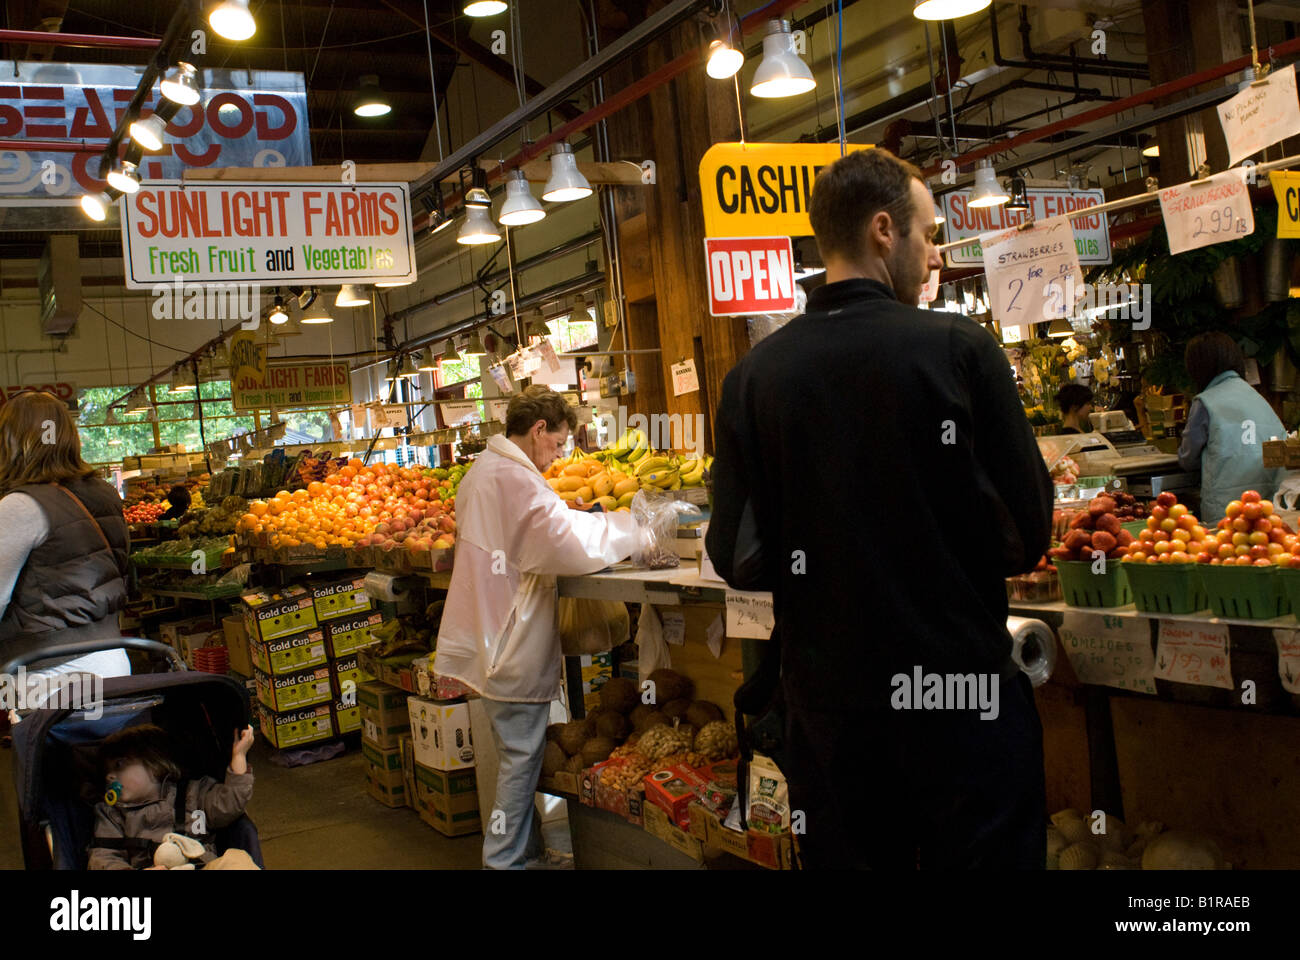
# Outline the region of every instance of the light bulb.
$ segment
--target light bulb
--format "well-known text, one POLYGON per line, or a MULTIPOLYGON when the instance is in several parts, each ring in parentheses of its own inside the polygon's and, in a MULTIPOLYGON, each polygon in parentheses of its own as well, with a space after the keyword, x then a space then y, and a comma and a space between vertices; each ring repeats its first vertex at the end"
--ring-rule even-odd
POLYGON ((557 143, 551 157, 552 170, 550 178, 544 188, 542 199, 553 202, 569 202, 587 197, 593 192, 589 183, 578 167, 576 158, 569 143, 561 141, 557 143))
POLYGON ((706 71, 709 76, 716 79, 727 79, 732 77, 740 70, 744 63, 744 54, 730 45, 728 41, 715 39, 710 45, 706 71))
POLYGON ((241 41, 252 37, 256 31, 256 23, 249 10, 248 0, 222 0, 209 15, 209 24, 217 34, 228 40, 241 41))
POLYGON ((133 194, 139 191, 141 180, 137 165, 129 161, 124 160, 106 175, 106 180, 109 185, 119 190, 124 194, 133 194))
POLYGON ((161 150, 163 145, 162 137, 167 123, 160 115, 154 114, 146 119, 138 119, 131 123, 129 130, 130 137, 146 151, 155 152, 161 150))
POLYGON ((795 51, 793 38, 788 20, 769 20, 767 35, 763 39, 763 58, 754 76, 750 91, 756 97, 768 99, 789 97, 808 92, 815 88, 816 83, 810 68, 795 51))
POLYGON ((167 99, 183 106, 191 106, 200 102, 201 96, 197 78, 197 71, 194 65, 183 61, 169 70, 160 84, 160 91, 167 99))

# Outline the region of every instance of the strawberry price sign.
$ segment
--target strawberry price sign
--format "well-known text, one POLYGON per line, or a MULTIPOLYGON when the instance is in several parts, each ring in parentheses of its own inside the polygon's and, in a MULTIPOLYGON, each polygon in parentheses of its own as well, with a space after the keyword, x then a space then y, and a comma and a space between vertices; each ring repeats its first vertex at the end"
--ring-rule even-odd
POLYGON ((1229 648, 1229 629, 1227 625, 1213 625, 1186 621, 1160 620, 1156 657, 1156 675, 1168 681, 1233 689, 1229 648))

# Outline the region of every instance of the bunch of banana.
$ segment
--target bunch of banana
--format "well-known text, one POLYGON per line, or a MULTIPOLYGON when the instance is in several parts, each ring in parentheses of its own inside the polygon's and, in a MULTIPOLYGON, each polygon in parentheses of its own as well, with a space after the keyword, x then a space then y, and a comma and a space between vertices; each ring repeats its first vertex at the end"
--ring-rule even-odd
POLYGON ((682 487, 694 487, 702 484, 707 461, 703 458, 686 460, 679 468, 679 472, 682 487))
POLYGON ((649 442, 644 432, 639 429, 629 429, 609 451, 612 458, 627 464, 639 463, 649 453, 649 442))

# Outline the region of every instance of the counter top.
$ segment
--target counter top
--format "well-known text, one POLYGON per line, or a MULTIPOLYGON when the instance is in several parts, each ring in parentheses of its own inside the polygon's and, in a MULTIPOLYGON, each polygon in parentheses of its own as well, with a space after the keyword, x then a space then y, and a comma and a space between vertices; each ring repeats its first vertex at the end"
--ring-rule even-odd
POLYGON ((1139 618, 1198 622, 1203 623, 1236 625, 1266 628, 1300 629, 1300 623, 1293 614, 1271 619, 1218 618, 1208 609, 1190 614, 1152 614, 1138 611, 1133 604, 1115 607, 1079 607, 1067 605, 1062 600, 1041 602, 1009 601, 1009 611, 1012 615, 1029 618, 1041 619, 1044 614, 1062 615, 1067 612, 1091 613, 1123 618, 1139 618))

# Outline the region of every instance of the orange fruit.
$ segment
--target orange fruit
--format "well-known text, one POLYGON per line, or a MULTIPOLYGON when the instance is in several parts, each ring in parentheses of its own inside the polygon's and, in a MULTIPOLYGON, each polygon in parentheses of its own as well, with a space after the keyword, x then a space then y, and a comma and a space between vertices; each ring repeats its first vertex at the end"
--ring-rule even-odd
POLYGON ((311 481, 307 487, 307 494, 311 497, 318 497, 322 495, 326 492, 324 484, 318 481, 311 481))
POLYGON ((299 503, 303 503, 309 499, 309 494, 307 490, 304 489, 300 489, 293 492, 290 496, 293 501, 299 503))
POLYGON ((262 517, 268 512, 268 506, 266 502, 261 500, 254 500, 250 505, 249 512, 256 517, 262 517))

